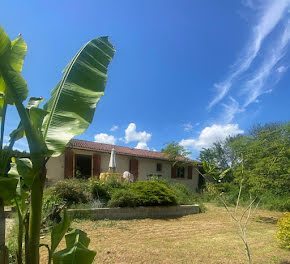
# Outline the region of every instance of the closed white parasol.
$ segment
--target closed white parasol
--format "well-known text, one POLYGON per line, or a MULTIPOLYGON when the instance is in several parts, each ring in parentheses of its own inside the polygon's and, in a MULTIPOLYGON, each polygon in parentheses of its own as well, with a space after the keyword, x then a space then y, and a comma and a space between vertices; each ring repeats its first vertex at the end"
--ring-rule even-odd
POLYGON ((116 162, 116 158, 115 149, 113 148, 111 152, 110 160, 109 165, 109 171, 111 172, 115 172, 116 170, 117 165, 116 162))

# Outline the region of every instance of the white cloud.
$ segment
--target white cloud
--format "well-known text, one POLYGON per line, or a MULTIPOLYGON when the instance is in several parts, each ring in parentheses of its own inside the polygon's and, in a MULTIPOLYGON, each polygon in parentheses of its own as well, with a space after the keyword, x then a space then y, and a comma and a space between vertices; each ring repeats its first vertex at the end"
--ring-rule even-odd
MULTIPOLYGON (((283 32, 275 43, 274 47, 271 50, 270 56, 266 56, 264 61, 255 73, 251 79, 247 81, 244 90, 243 88, 243 93, 247 93, 247 98, 244 104, 244 108, 253 102, 255 102, 258 97, 263 94, 271 92, 273 90, 265 89, 264 87, 266 82, 273 70, 276 65, 285 55, 290 39, 290 21, 288 21, 285 27, 283 32)), ((282 66, 277 69, 280 69, 281 73, 286 70, 282 66)))
POLYGON ((112 132, 117 130, 119 127, 117 125, 113 125, 111 129, 110 128, 110 132, 111 130, 112 132))
POLYGON ((116 138, 114 136, 106 134, 107 133, 99 133, 94 136, 95 142, 97 142, 102 143, 115 145, 116 141, 116 138))
MULTIPOLYGON (((232 70, 225 80, 219 83, 214 84, 216 91, 216 95, 213 100, 209 103, 208 108, 209 110, 215 105, 222 100, 232 87, 234 81, 243 73, 248 70, 254 60, 259 52, 262 44, 265 39, 273 30, 283 17, 284 14, 290 4, 290 0, 284 0, 272 1, 268 0, 264 6, 262 7, 262 11, 257 24, 253 29, 252 37, 247 45, 243 54, 236 62, 232 67, 232 70)), ((248 5, 250 3, 253 7, 253 1, 247 1, 248 5)))
POLYGON ((183 124, 184 130, 184 131, 188 132, 192 130, 193 126, 190 122, 189 123, 183 124))
POLYGON ((277 70, 278 73, 282 73, 286 72, 287 68, 288 67, 281 65, 283 66, 278 67, 277 70))
POLYGON ((149 147, 148 147, 146 142, 138 142, 137 146, 134 148, 139 149, 149 150, 149 147))
POLYGON ((127 143, 137 141, 145 143, 150 140, 152 135, 151 134, 146 132, 147 131, 137 132, 136 129, 136 124, 134 123, 130 123, 126 129, 125 132, 125 143, 127 143))
POLYGON ((203 148, 207 148, 211 146, 214 142, 221 141, 225 140, 228 136, 233 136, 235 135, 244 133, 244 131, 239 128, 238 124, 231 124, 221 125, 213 124, 213 125, 209 127, 205 127, 197 138, 182 139, 179 144, 188 149, 200 150, 203 148))

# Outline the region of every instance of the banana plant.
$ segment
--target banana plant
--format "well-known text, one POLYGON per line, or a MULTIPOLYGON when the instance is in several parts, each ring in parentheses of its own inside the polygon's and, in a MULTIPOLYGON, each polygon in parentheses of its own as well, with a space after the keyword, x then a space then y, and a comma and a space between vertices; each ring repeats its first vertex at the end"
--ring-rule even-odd
MULTIPOLYGON (((7 171, 9 160, 9 149, 4 151, 3 148, 3 144, 5 125, 7 105, 9 104, 13 104, 13 99, 7 88, 7 85, 4 80, 0 70, 0 118, 1 122, 0 141, 0 216, 0 259, 3 263, 7 263, 7 251, 5 247, 5 223, 4 204, 7 204, 15 194, 16 192, 17 179, 8 177, 7 171)), ((21 80, 20 72, 22 71, 22 67, 27 47, 24 41, 21 36, 19 36, 11 42, 8 37, 4 30, 0 26, 0 69, 8 68, 8 67, 14 71, 16 75, 20 76, 21 80)), ((28 90, 25 81, 23 81, 22 91, 21 95, 23 100, 26 98, 28 90)), ((11 143, 11 148, 13 145, 11 143)))
MULTIPOLYGON (((100 37, 87 42, 76 54, 63 71, 63 77, 51 92, 51 97, 42 108, 32 107, 29 112, 24 107, 23 102, 26 98, 28 93, 28 89, 25 81, 20 74, 19 69, 22 65, 19 61, 17 55, 12 52, 13 42, 11 42, 4 30, 0 26, 0 82, 2 87, 0 91, 4 96, 9 104, 14 104, 21 120, 21 126, 24 130, 30 150, 31 164, 30 174, 32 179, 29 211, 28 239, 25 254, 27 263, 35 264, 39 264, 39 242, 43 193, 46 177, 46 163, 49 158, 61 155, 64 151, 65 147, 71 138, 84 132, 92 121, 97 103, 104 93, 107 79, 107 72, 108 66, 114 55, 115 51, 112 45, 107 37, 100 37)), ((18 55, 24 54, 23 45, 18 45, 19 50, 18 55)))

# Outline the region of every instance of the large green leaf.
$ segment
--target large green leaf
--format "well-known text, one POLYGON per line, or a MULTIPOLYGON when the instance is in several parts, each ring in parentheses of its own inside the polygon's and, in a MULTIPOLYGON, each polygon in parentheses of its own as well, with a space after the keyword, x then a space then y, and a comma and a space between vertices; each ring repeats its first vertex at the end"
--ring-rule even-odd
POLYGON ((11 167, 8 173, 8 176, 0 175, 0 197, 6 202, 11 200, 15 196, 16 192, 16 187, 18 182, 19 176, 16 165, 13 161, 11 164, 11 167))
POLYGON ((60 251, 56 252, 53 256, 53 264, 78 264, 80 263, 85 264, 89 264, 93 263, 96 253, 95 251, 90 250, 80 243, 76 243, 73 247, 70 247, 60 251))
MULTIPOLYGON (((0 27, 0 57, 5 54, 10 47, 11 43, 9 38, 7 34, 1 26, 0 27)), ((1 61, 0 63, 1 65, 1 61)))
POLYGON ((76 242, 76 241, 81 243, 86 247, 88 247, 90 242, 90 237, 89 239, 87 235, 84 231, 77 229, 75 229, 70 232, 70 233, 65 236, 66 242, 67 247, 72 247, 76 242))
POLYGON ((12 69, 19 73, 23 70, 22 69, 23 64, 27 49, 27 45, 23 39, 21 35, 11 42, 11 50, 9 58, 9 62, 12 69))
MULTIPOLYGON (((40 108, 40 113, 37 113, 32 110, 37 109, 38 109, 39 104, 43 101, 43 98, 41 97, 31 97, 28 102, 26 108, 26 110, 30 116, 32 124, 35 129, 40 129, 44 116, 48 113, 40 108)), ((25 130, 23 124, 20 122, 17 128, 12 131, 9 136, 10 136, 10 143, 12 140, 14 145, 14 142, 24 137, 25 135, 25 130)))
POLYGON ((43 128, 43 136, 46 144, 51 156, 58 156, 63 152, 66 145, 71 138, 84 132, 92 121, 97 103, 103 95, 107 79, 107 69, 109 64, 113 57, 115 50, 107 37, 99 37, 85 44, 66 67, 63 73, 63 78, 51 92, 51 97, 44 107, 49 113, 44 119, 43 128))
POLYGON ((66 211, 65 209, 62 221, 58 224, 53 227, 51 234, 51 253, 53 254, 63 237, 67 231, 70 225, 70 221, 66 211))
POLYGON ((6 90, 5 97, 7 104, 14 104, 16 99, 17 100, 21 102, 25 100, 27 98, 28 94, 28 88, 26 82, 22 76, 18 72, 10 70, 6 71, 5 72, 5 77, 3 73, 3 77, 7 87, 6 90), (11 87, 13 87, 13 90, 11 90, 11 87))
POLYGON ((17 166, 17 170, 19 174, 22 178, 27 187, 31 187, 34 179, 32 171, 32 163, 30 159, 28 158, 19 158, 15 159, 15 162, 17 166))
POLYGON ((95 258, 96 252, 88 249, 89 239, 86 234, 86 233, 80 230, 76 229, 71 232, 71 233, 66 235, 66 242, 67 248, 63 250, 57 252, 53 254, 53 263, 56 264, 63 264, 67 263, 72 264, 76 264, 80 263, 85 264, 91 264, 95 258))

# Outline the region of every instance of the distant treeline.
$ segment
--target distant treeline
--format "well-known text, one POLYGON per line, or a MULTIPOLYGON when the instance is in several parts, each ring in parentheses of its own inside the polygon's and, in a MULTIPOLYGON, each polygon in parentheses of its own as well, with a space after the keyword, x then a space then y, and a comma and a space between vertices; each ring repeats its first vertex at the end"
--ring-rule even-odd
POLYGON ((243 195, 244 199, 249 196, 254 197, 258 197, 265 206, 270 209, 290 210, 290 122, 285 123, 269 123, 264 125, 258 124, 249 130, 247 134, 239 135, 233 137, 229 137, 223 142, 215 142, 211 148, 203 149, 200 153, 200 160, 215 164, 218 170, 223 171, 230 167, 233 169, 226 175, 219 187, 221 190, 226 192, 233 197, 232 202, 234 202, 234 194, 238 192, 238 186, 241 180, 242 169, 245 177, 243 184, 244 188, 243 195))

